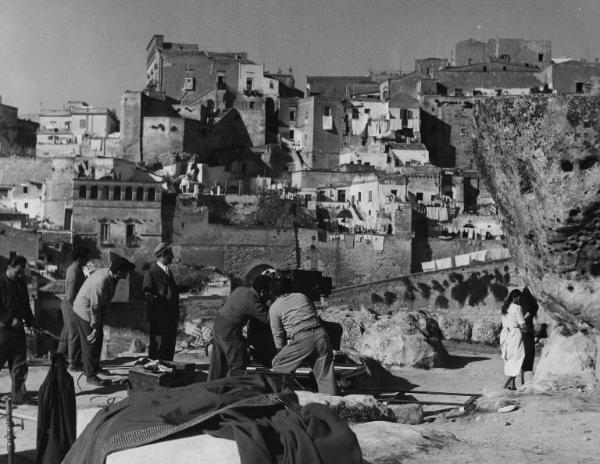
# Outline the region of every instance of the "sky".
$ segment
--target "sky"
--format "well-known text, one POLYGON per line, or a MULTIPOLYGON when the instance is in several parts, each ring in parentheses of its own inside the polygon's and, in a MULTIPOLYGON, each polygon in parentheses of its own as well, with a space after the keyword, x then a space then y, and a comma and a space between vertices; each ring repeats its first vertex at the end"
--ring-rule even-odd
POLYGON ((145 84, 145 47, 154 34, 163 34, 167 42, 195 43, 204 51, 246 51, 252 61, 265 63, 265 70, 273 71, 293 69, 298 88, 304 89, 306 75, 367 75, 370 69, 413 71, 415 58, 434 56, 449 57, 457 41, 471 38, 487 40, 492 37, 552 40, 552 55, 594 59, 600 56, 600 0, 0 0, 0 93, 4 104, 18 107, 20 114, 37 113, 42 108, 59 108, 69 100, 83 100, 92 105, 118 108, 121 95, 126 90, 141 90, 145 84))

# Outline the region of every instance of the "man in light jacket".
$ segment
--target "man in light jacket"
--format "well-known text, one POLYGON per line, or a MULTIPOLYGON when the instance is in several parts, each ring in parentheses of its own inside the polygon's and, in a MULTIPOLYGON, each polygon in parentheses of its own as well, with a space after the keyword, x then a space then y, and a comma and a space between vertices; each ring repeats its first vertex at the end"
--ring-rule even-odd
POLYGON ((112 262, 110 268, 101 268, 92 273, 82 285, 73 304, 73 308, 78 329, 82 353, 83 369, 88 384, 101 386, 105 383, 96 375, 100 370, 100 359, 103 337, 103 316, 114 295, 119 280, 127 278, 129 272, 135 269, 135 265, 123 257, 116 257, 112 262))

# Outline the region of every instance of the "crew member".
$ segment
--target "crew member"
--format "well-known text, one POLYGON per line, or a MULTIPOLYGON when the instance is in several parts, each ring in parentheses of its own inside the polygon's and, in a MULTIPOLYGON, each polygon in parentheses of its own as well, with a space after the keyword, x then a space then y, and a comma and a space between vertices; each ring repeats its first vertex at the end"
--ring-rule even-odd
POLYGON ((317 314, 313 303, 305 294, 291 292, 291 283, 288 279, 278 275, 272 280, 271 289, 271 297, 275 299, 269 310, 270 323, 274 341, 278 352, 272 361, 273 371, 291 373, 303 363, 308 363, 311 367, 316 380, 319 392, 332 395, 336 394, 336 386, 333 359, 333 350, 328 336, 317 314))
POLYGON ((148 354, 149 358, 171 361, 174 357, 179 316, 179 295, 181 291, 187 291, 187 286, 178 286, 175 281, 169 265, 173 262, 173 253, 171 245, 163 242, 158 245, 154 251, 157 260, 145 274, 143 283, 144 293, 148 304, 147 317, 149 324, 149 343, 148 354))
POLYGON ((24 276, 27 260, 22 256, 16 256, 10 260, 6 272, 0 276, 0 371, 7 361, 12 380, 12 399, 15 404, 21 403, 25 398, 26 393, 25 384, 28 371, 27 360, 26 337, 24 325, 31 326, 35 323, 29 302, 28 288, 24 276))
POLYGON ((268 307, 266 303, 268 299, 270 278, 261 274, 254 281, 251 287, 240 286, 233 291, 219 311, 214 321, 213 348, 211 353, 208 380, 214 380, 228 376, 243 375, 247 364, 247 342, 242 334, 242 330, 251 318, 268 325, 268 307))
POLYGON ((87 383, 93 385, 104 385, 104 383, 97 375, 100 370, 100 359, 103 337, 103 316, 115 292, 119 280, 127 278, 129 272, 135 269, 135 265, 123 257, 115 257, 109 268, 101 268, 92 273, 85 281, 81 287, 74 301, 73 308, 78 329, 82 354, 83 368, 87 383))
POLYGON ((84 267, 87 263, 89 259, 89 250, 85 247, 73 249, 73 261, 66 271, 65 280, 65 295, 61 303, 61 310, 63 318, 63 327, 61 333, 61 339, 57 351, 68 358, 70 370, 77 371, 82 371, 81 347, 77 325, 73 310, 73 303, 78 293, 86 278, 84 271, 84 267))

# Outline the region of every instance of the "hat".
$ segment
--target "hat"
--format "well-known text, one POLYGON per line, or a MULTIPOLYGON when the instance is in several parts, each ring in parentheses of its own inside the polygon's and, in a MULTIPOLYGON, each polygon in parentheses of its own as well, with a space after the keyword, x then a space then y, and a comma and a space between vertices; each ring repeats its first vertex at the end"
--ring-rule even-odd
POLYGON ((121 271, 130 271, 135 269, 135 264, 124 258, 123 257, 115 256, 111 263, 110 270, 113 274, 115 274, 121 271))
POLYGON ((172 250, 172 246, 170 243, 162 242, 154 249, 154 253, 156 257, 160 257, 161 256, 168 250, 172 250))

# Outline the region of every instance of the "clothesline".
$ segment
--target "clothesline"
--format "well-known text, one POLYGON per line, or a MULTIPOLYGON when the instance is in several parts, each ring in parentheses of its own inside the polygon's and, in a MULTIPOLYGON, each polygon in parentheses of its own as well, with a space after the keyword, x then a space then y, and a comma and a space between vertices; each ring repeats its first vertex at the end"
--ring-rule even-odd
POLYGON ((491 248, 493 249, 481 250, 465 254, 457 255, 450 257, 440 259, 421 263, 423 273, 436 270, 449 269, 449 268, 467 266, 473 263, 491 261, 510 258, 510 251, 506 248, 491 248))

